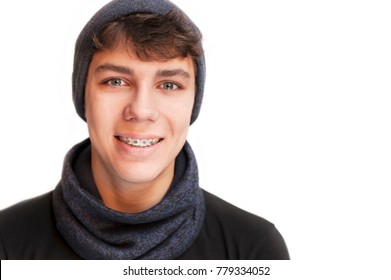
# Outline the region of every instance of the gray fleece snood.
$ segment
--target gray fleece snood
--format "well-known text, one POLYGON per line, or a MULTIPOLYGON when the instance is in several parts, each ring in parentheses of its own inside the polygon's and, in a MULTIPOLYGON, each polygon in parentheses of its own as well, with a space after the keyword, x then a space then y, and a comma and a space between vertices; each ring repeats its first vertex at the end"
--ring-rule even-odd
MULTIPOLYGON (((140 12, 153 13, 164 15, 174 10, 178 11, 184 14, 178 7, 169 1, 165 0, 115 0, 110 2, 97 12, 89 21, 81 32, 77 40, 75 48, 73 72, 72 81, 73 99, 76 110, 79 116, 84 120, 86 120, 85 116, 84 103, 85 88, 88 70, 94 51, 93 41, 92 39, 94 34, 98 34, 103 31, 107 24, 127 15, 140 12)), ((205 60, 204 57, 196 61, 197 72, 196 83, 196 91, 195 100, 192 112, 191 120, 191 124, 197 119, 200 109, 202 101, 205 81, 205 60)), ((198 29, 193 22, 194 28, 198 29)))

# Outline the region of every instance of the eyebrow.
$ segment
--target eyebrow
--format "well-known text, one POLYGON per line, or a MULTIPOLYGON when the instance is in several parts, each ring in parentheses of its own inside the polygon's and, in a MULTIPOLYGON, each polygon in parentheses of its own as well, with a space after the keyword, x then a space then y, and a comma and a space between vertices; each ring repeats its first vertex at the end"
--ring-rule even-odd
MULTIPOLYGON (((111 71, 127 75, 132 75, 134 74, 133 70, 125 66, 122 66, 109 63, 99 65, 95 70, 96 73, 107 71, 111 71)), ((155 76, 157 78, 166 78, 171 77, 178 76, 182 77, 186 79, 190 79, 191 75, 186 71, 182 69, 175 69, 171 70, 158 70, 155 76)))
POLYGON ((98 72, 111 71, 116 72, 122 74, 128 75, 132 75, 134 71, 127 67, 113 64, 109 63, 101 65, 99 65, 95 70, 95 72, 100 73, 98 72))
POLYGON ((182 69, 176 69, 172 70, 161 70, 156 73, 156 78, 164 77, 164 78, 176 76, 180 76, 186 79, 190 79, 190 77, 191 77, 189 73, 182 69))

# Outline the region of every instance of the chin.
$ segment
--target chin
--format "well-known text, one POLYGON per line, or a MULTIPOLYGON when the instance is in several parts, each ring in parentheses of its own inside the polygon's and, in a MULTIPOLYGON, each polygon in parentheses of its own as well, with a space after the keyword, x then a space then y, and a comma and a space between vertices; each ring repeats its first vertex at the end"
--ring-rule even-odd
POLYGON ((164 177, 165 170, 161 170, 160 168, 153 168, 150 166, 145 165, 141 164, 140 166, 137 166, 137 164, 133 164, 132 163, 131 168, 123 169, 119 172, 118 173, 123 181, 130 184, 148 184, 163 179, 160 177, 164 177))

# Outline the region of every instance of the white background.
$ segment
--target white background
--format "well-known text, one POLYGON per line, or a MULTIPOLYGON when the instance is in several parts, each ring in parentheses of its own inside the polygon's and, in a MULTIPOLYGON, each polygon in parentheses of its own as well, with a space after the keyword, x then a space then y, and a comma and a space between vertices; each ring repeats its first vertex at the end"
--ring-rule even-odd
MULTIPOLYGON (((389 258, 391 247, 390 202, 391 164, 391 8, 388 1, 302 1, 245 1, 175 0, 177 4, 194 20, 203 32, 207 63, 207 83, 203 107, 199 119, 191 128, 189 139, 199 162, 201 186, 236 205, 272 221, 283 234, 294 260, 340 260, 346 262, 363 259, 373 260, 389 258)), ((85 23, 106 1, 102 0, 33 1, 21 0, 0 3, 0 128, 0 209, 53 189, 59 180, 64 156, 71 147, 87 137, 86 125, 76 114, 71 97, 71 78, 74 41, 85 23)))

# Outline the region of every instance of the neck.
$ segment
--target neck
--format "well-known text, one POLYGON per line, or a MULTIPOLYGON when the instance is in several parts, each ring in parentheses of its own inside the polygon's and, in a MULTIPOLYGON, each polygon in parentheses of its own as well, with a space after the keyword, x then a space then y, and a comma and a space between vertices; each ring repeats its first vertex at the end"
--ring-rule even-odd
POLYGON ((168 183, 164 187, 153 185, 155 184, 141 186, 123 187, 114 186, 106 187, 101 186, 98 183, 97 186, 98 190, 106 207, 113 209, 120 212, 127 213, 137 213, 145 211, 151 208, 160 202, 168 190, 170 184, 168 183))
POLYGON ((133 182, 129 182, 116 178, 109 178, 104 176, 107 172, 102 172, 102 166, 96 165, 92 160, 92 169, 93 177, 100 195, 105 206, 114 210, 125 213, 139 213, 148 210, 160 202, 167 192, 170 186, 174 176, 174 168, 175 164, 174 162, 159 175, 158 178, 148 182, 137 183, 133 182))

